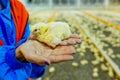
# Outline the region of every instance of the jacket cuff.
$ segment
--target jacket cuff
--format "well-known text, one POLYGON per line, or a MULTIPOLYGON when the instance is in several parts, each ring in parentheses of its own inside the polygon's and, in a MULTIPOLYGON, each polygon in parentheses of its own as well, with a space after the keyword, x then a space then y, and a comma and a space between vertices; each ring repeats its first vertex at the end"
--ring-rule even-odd
POLYGON ((36 64, 32 64, 32 72, 30 77, 33 78, 38 78, 43 76, 46 70, 46 64, 45 66, 41 66, 36 64))
POLYGON ((15 55, 15 50, 17 49, 13 48, 10 48, 12 49, 8 50, 5 56, 6 63, 13 69, 17 69, 23 67, 27 64, 28 64, 30 63, 25 63, 21 62, 17 59, 15 55))

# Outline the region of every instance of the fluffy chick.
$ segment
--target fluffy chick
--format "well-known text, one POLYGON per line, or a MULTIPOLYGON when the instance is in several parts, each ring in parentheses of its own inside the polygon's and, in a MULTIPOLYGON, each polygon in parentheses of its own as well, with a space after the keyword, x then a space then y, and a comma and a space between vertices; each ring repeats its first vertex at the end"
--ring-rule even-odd
POLYGON ((39 40, 41 42, 43 42, 50 46, 54 48, 54 46, 55 48, 57 44, 58 45, 61 41, 66 39, 70 37, 72 33, 71 32, 70 28, 68 24, 64 22, 53 22, 49 23, 46 23, 48 24, 42 23, 38 23, 31 27, 31 32, 35 34, 38 41, 39 40))

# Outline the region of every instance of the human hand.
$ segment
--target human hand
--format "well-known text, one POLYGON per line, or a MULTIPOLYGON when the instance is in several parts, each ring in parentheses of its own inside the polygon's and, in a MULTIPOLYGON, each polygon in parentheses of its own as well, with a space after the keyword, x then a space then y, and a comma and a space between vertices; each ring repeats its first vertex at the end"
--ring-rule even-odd
POLYGON ((73 46, 66 46, 68 45, 64 46, 58 46, 54 49, 46 45, 35 40, 29 40, 27 41, 20 46, 16 49, 16 55, 17 59, 19 59, 21 61, 25 60, 29 62, 35 63, 39 65, 43 65, 48 64, 56 63, 68 61, 73 59, 73 58, 72 54, 75 53, 75 50, 73 46))

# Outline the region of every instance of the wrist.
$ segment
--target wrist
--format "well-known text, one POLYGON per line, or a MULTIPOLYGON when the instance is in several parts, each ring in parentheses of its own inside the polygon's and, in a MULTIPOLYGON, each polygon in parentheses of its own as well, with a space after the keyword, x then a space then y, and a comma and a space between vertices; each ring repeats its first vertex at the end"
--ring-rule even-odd
POLYGON ((25 59, 21 52, 20 47, 18 47, 15 52, 15 55, 18 60, 22 62, 26 60, 25 59))

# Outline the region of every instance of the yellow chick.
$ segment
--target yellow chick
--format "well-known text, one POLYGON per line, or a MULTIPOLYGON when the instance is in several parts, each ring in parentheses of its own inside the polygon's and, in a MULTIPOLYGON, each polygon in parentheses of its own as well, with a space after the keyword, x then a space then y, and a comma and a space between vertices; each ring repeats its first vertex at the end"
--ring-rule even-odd
POLYGON ((71 32, 70 28, 68 24, 64 22, 53 22, 49 23, 46 24, 44 23, 39 23, 34 25, 34 26, 31 27, 31 32, 35 34, 37 38, 40 42, 43 42, 50 46, 54 48, 55 47, 57 47, 55 46, 61 42, 61 41, 70 37, 72 33, 71 32))

